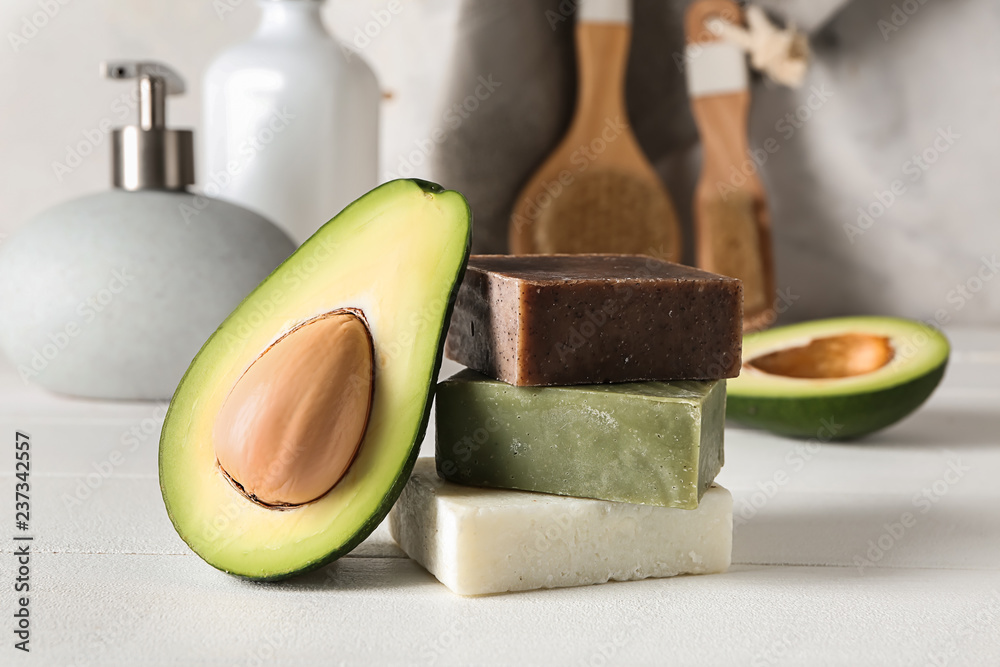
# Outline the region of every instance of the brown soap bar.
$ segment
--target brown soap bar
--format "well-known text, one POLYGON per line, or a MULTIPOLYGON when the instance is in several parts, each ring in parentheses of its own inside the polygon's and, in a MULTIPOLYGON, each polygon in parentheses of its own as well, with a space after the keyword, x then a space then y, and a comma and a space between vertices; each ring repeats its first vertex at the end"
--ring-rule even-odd
POLYGON ((457 299, 444 353, 451 359, 510 384, 521 386, 567 385, 638 381, 713 380, 738 376, 741 365, 742 329, 742 287, 740 281, 648 257, 627 255, 539 255, 517 256, 483 255, 471 257, 457 299))

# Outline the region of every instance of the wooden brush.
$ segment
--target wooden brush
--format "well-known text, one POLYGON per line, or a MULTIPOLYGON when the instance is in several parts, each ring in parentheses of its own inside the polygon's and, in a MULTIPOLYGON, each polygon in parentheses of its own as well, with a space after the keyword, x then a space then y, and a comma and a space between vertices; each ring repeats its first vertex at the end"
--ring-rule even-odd
POLYGON ((689 7, 686 17, 687 54, 686 67, 692 111, 700 132, 703 152, 702 172, 696 189, 693 209, 696 235, 696 258, 699 268, 741 279, 744 285, 744 330, 762 329, 773 322, 774 274, 769 215, 764 189, 757 174, 758 165, 751 161, 752 169, 743 169, 750 157, 747 129, 747 119, 750 101, 746 57, 738 46, 720 40, 709 27, 712 20, 721 20, 734 25, 743 25, 743 16, 739 5, 729 0, 698 0, 689 7))
POLYGON ((678 262, 681 252, 681 234, 674 207, 656 172, 642 151, 629 124, 625 100, 625 75, 631 36, 631 0, 581 0, 577 13, 576 38, 579 76, 577 103, 573 121, 563 141, 524 187, 516 203, 509 231, 510 250, 515 254, 554 253, 614 253, 647 254, 678 262))

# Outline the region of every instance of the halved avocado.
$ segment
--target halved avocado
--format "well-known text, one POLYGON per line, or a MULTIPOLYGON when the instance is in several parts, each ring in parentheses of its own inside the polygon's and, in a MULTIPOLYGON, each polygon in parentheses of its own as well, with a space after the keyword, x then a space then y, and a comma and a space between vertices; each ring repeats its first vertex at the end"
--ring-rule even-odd
MULTIPOLYGON (((422 181, 400 180, 385 184, 356 201, 312 236, 246 298, 204 345, 177 388, 163 425, 159 454, 160 485, 169 516, 181 537, 199 556, 218 569, 254 580, 276 580, 315 569, 349 552, 374 530, 393 505, 409 476, 425 431, 451 309, 468 259, 472 215, 462 195, 422 181), (329 316, 366 327, 374 354, 373 386, 367 423, 346 473, 319 499, 288 507, 269 506, 254 499, 221 468, 213 440, 216 421, 228 397, 254 394, 233 391, 257 360, 274 347, 318 338, 296 334, 312 322, 329 322, 329 316)), ((246 405, 243 413, 251 418, 266 405, 246 405)), ((307 386, 301 395, 324 395, 325 388, 312 393, 307 386)))
POLYGON ((885 317, 852 317, 823 320, 782 327, 745 336, 743 347, 743 368, 739 377, 728 382, 727 416, 736 421, 793 437, 838 440, 857 438, 889 426, 913 412, 932 394, 944 374, 950 352, 948 340, 936 329, 915 321, 885 317))

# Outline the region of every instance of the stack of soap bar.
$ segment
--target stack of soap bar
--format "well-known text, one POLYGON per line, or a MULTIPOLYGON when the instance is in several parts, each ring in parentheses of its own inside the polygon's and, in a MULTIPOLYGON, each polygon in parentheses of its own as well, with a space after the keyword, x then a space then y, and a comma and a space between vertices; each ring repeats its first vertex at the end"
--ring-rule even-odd
POLYGON ((725 570, 729 563, 732 502, 728 492, 712 484, 723 463, 725 379, 740 372, 742 338, 742 289, 739 281, 644 257, 615 255, 473 256, 457 298, 446 345, 447 355, 471 368, 438 385, 436 475, 422 462, 392 514, 392 531, 402 548, 456 592, 469 595, 725 570))
POLYGON ((650 380, 710 380, 738 376, 741 364, 742 332, 742 286, 738 280, 642 256, 614 255, 552 255, 544 256, 472 256, 458 294, 445 349, 446 357, 510 384, 522 386, 563 385, 650 380))
POLYGON ((654 382, 538 388, 512 386, 467 369, 437 386, 437 468, 443 478, 460 484, 525 490, 634 503, 693 509, 723 465, 723 434, 725 410, 725 381, 693 382, 654 382))
POLYGON ((408 484, 388 517, 392 535, 408 555, 421 564, 454 592, 463 595, 477 595, 668 576, 724 572, 730 565, 732 534, 732 498, 727 490, 714 485, 705 492, 697 509, 687 510, 461 486, 441 480, 435 473, 433 460, 419 459, 408 484))

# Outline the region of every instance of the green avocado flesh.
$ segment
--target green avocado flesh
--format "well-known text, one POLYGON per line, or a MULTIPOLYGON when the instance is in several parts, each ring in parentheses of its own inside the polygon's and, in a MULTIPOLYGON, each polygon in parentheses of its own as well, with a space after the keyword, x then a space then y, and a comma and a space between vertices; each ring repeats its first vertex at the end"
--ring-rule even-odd
POLYGON ((199 556, 218 569, 254 580, 276 580, 315 569, 349 552, 375 529, 391 508, 407 480, 425 432, 452 304, 468 259, 472 216, 462 195, 422 181, 399 180, 385 184, 362 197, 321 228, 246 298, 205 344, 177 388, 163 425, 159 454, 160 485, 168 513, 179 535, 199 556), (363 310, 373 342, 375 358, 374 393, 368 425, 356 456, 343 478, 325 495, 311 503, 280 511, 256 504, 237 491, 218 466, 213 443, 214 420, 237 380, 270 345, 301 323, 342 308, 363 310))
POLYGON ((931 395, 943 376, 950 353, 949 342, 938 330, 918 322, 888 317, 853 317, 817 321, 783 327, 745 336, 743 350, 743 368, 740 376, 728 383, 727 418, 791 437, 839 440, 858 438, 889 426, 911 414, 931 395), (824 349, 827 355, 813 354, 811 360, 802 351, 824 349))

